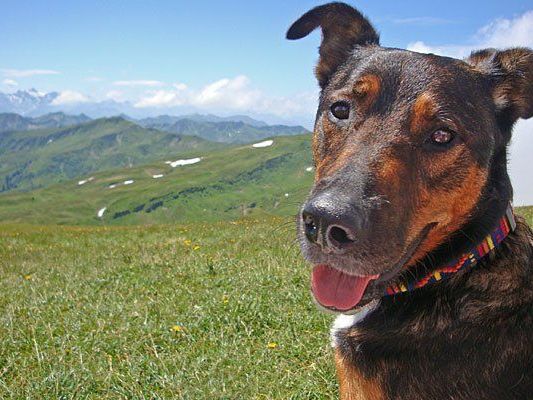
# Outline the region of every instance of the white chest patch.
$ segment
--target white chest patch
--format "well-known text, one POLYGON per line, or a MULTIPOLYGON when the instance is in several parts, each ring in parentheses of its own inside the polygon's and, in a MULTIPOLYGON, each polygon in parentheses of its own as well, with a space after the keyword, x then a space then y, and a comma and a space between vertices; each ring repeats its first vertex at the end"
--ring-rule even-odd
POLYGON ((356 325, 362 321, 371 313, 379 307, 380 301, 378 300, 374 300, 359 309, 356 313, 348 315, 346 314, 339 314, 333 323, 330 332, 331 344, 334 349, 339 345, 337 335, 339 331, 352 327, 356 325))

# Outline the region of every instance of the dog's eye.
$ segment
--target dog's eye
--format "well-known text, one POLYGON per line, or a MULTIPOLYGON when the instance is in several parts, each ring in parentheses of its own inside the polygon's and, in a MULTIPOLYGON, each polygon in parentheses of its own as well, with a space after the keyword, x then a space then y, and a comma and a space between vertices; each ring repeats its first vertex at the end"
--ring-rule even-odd
POLYGON ((430 138, 432 143, 436 144, 437 145, 445 145, 451 143, 455 136, 453 132, 441 129, 437 130, 432 133, 430 138))
POLYGON ((350 110, 350 105, 348 102, 344 101, 340 101, 333 103, 330 108, 332 115, 336 118, 340 120, 344 120, 349 118, 350 110))

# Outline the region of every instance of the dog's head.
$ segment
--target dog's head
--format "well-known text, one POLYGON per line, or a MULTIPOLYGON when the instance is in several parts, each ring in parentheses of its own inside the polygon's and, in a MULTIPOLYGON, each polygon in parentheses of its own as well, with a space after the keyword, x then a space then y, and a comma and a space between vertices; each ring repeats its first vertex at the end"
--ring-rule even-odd
POLYGON ((518 48, 502 51, 490 49, 473 53, 466 61, 380 46, 379 37, 372 25, 358 11, 343 3, 331 3, 310 10, 292 25, 287 34, 288 39, 301 39, 319 26, 323 29, 316 74, 321 90, 313 141, 313 153, 316 166, 315 182, 309 197, 303 206, 299 226, 302 250, 306 258, 316 266, 313 272, 312 285, 315 297, 322 306, 339 311, 347 311, 382 295, 385 286, 400 275, 449 243, 476 218, 489 225, 493 222, 488 216, 496 210, 494 223, 513 195, 506 170, 506 149, 514 121, 533 116, 533 53, 530 49, 518 48))

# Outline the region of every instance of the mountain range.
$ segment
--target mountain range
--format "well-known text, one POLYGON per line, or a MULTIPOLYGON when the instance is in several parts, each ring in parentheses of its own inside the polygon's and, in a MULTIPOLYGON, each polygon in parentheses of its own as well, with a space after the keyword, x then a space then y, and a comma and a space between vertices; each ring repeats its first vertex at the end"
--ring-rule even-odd
POLYGON ((33 88, 28 90, 19 90, 13 93, 6 93, 0 92, 0 112, 13 113, 17 113, 23 115, 29 115, 35 113, 44 114, 50 111, 48 109, 54 106, 54 100, 58 99, 59 93, 57 92, 52 92, 46 93, 38 91, 33 88))
POLYGON ((166 132, 149 128, 145 128, 119 117, 92 120, 81 124, 58 128, 38 129, 27 131, 9 131, 0 133, 0 192, 15 190, 29 190, 46 186, 86 174, 113 168, 124 167, 128 168, 157 159, 186 155, 195 151, 204 151, 223 147, 223 144, 207 141, 199 137, 166 132))
POLYGON ((279 136, 264 142, 260 148, 251 144, 226 146, 209 150, 198 147, 189 154, 191 158, 170 163, 163 157, 142 165, 123 168, 113 168, 81 176, 29 192, 13 192, 0 194, 0 222, 20 222, 37 224, 102 225, 111 224, 115 225, 232 220, 248 215, 259 217, 266 214, 272 214, 286 216, 295 215, 313 180, 313 171, 310 144, 310 134, 293 136, 279 136))
POLYGON ((64 112, 70 114, 85 114, 93 118, 107 117, 127 113, 133 114, 138 111, 129 102, 118 102, 113 100, 97 101, 86 101, 71 103, 66 103, 62 101, 59 92, 42 92, 32 88, 28 90, 21 90, 11 93, 6 93, 0 92, 0 112, 5 113, 16 113, 25 116, 33 117, 51 113, 64 112))
POLYGON ((61 96, 57 92, 45 93, 32 89, 8 94, 0 92, 0 221, 9 221, 76 224, 93 223, 124 224, 234 218, 249 213, 271 212, 285 215, 292 214, 295 202, 290 202, 288 196, 301 196, 305 191, 305 184, 313 178, 310 170, 309 132, 301 126, 272 125, 245 115, 219 116, 208 114, 163 115, 139 118, 126 113, 127 107, 111 101, 85 105, 77 108, 63 106, 56 101, 61 96), (115 116, 94 118, 101 113, 115 116), (99 207, 96 218, 93 207, 99 207))
POLYGON ((173 159, 222 148, 230 144, 242 144, 282 135, 295 135, 308 133, 303 127, 279 126, 270 126, 246 116, 236 116, 234 121, 227 117, 219 117, 212 115, 162 116, 140 120, 122 116, 92 120, 84 114, 74 116, 59 112, 32 118, 12 113, 0 114, 0 192, 32 190, 100 171, 116 168, 130 168, 159 159, 173 159))
MULTIPOLYGON (((154 108, 140 108, 128 101, 118 101, 110 99, 102 100, 97 100, 84 96, 77 101, 67 101, 60 92, 43 92, 32 88, 28 90, 20 90, 10 93, 0 92, 0 113, 15 113, 27 117, 34 117, 52 113, 62 112, 71 115, 83 114, 94 119, 119 115, 138 120, 145 119, 147 125, 154 116, 158 120, 157 114, 162 109, 154 108)), ((245 115, 218 116, 210 114, 199 114, 193 107, 178 106, 164 109, 165 114, 181 115, 180 119, 189 119, 200 122, 242 122, 246 124, 259 127, 268 125, 264 122, 245 115)), ((270 123, 291 125, 295 122, 269 115, 265 117, 270 123)), ((170 119, 174 118, 176 123, 175 117, 170 116, 170 119)))
POLYGON ((84 123, 89 121, 92 119, 84 114, 76 115, 68 115, 62 112, 46 114, 38 117, 27 117, 14 113, 4 113, 0 114, 0 132, 15 131, 31 130, 43 128, 56 128, 73 125, 84 123))
MULTIPOLYGON (((212 123, 227 122, 239 122, 256 127, 264 127, 268 125, 266 122, 255 119, 245 115, 235 115, 226 117, 222 117, 211 114, 201 114, 196 113, 192 114, 187 114, 179 116, 163 115, 155 117, 149 117, 137 120, 131 119, 138 122, 142 126, 171 125, 181 120, 187 119, 197 122, 208 122, 212 123)), ((124 118, 128 120, 129 116, 123 114, 124 118)))
POLYGON ((234 120, 228 118, 224 119, 202 118, 204 116, 192 115, 194 116, 174 117, 164 116, 139 120, 136 122, 141 126, 179 134, 194 135, 212 141, 226 143, 245 143, 260 140, 271 136, 292 135, 297 135, 309 133, 303 126, 269 125, 249 118, 244 123, 242 117, 238 117, 234 120))

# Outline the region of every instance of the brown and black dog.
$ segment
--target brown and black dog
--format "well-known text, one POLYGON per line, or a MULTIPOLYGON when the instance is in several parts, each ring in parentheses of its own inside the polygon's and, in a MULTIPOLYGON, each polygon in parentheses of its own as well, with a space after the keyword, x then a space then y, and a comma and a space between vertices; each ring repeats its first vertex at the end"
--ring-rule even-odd
POLYGON ((523 219, 516 217, 516 225, 505 231, 504 240, 467 268, 461 268, 440 281, 442 268, 453 260, 468 261, 469 249, 476 248, 499 224, 513 196, 507 169, 507 148, 516 119, 533 117, 533 53, 531 49, 481 50, 462 60, 380 46, 378 34, 366 18, 344 3, 330 3, 308 11, 289 28, 287 39, 301 39, 320 26, 323 34, 316 74, 321 90, 313 141, 316 172, 314 186, 303 208, 298 228, 303 254, 314 265, 311 288, 318 304, 341 313, 332 332, 342 399, 388 400, 533 399, 533 234, 523 219), (417 283, 412 289, 389 293, 386 288, 409 287, 409 281, 417 283), (437 277, 430 283, 422 279, 432 274, 437 277))

